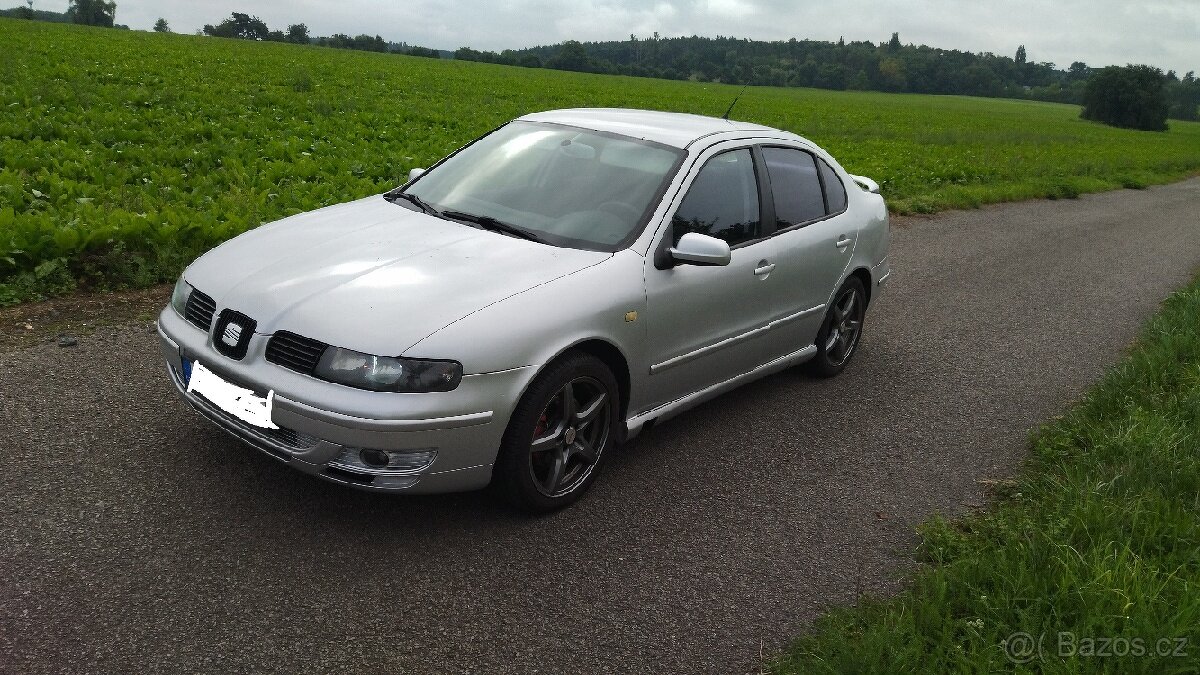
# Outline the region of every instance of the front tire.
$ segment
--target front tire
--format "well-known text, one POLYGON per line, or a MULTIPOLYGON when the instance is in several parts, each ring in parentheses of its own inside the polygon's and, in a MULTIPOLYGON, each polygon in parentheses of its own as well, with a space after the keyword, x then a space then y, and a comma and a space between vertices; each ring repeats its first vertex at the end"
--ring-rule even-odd
POLYGON ((841 373, 856 351, 861 336, 867 304, 865 289, 861 281, 856 276, 850 276, 835 295, 816 339, 817 354, 805 364, 807 371, 818 377, 829 378, 841 373))
POLYGON ((578 500, 594 481, 607 451, 614 443, 620 406, 616 379, 602 361, 586 353, 570 353, 555 362, 535 379, 517 405, 503 437, 493 475, 493 486, 514 506, 530 512, 548 512, 562 508, 578 500))

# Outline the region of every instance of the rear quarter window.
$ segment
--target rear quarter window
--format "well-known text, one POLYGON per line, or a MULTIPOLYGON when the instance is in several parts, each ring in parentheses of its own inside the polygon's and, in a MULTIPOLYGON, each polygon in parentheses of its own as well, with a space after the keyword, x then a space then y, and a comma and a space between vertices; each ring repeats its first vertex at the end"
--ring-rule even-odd
POLYGON ((847 206, 847 194, 844 184, 838 175, 824 160, 817 159, 822 176, 829 214, 836 214, 846 210, 847 206))

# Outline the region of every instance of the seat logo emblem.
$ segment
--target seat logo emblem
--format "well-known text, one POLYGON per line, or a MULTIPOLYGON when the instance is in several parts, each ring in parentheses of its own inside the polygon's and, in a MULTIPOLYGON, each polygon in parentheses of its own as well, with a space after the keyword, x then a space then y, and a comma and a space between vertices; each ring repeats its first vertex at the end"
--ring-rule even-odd
POLYGON ((223 343, 230 347, 236 347, 239 343, 243 328, 236 323, 230 322, 225 328, 221 339, 223 343))

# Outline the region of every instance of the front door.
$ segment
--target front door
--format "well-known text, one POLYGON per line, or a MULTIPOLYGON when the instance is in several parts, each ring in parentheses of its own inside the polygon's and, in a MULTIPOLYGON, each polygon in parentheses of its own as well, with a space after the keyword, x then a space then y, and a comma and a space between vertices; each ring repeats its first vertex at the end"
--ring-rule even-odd
MULTIPOLYGON (((774 273, 776 258, 775 240, 763 237, 762 213, 753 155, 749 147, 716 152, 704 162, 653 251, 674 244, 686 232, 697 232, 721 238, 731 245, 731 262, 726 266, 673 265, 659 270, 654 255, 648 257, 645 268, 647 297, 647 353, 649 357, 648 398, 644 411, 748 371, 772 358, 765 346, 766 325, 769 321, 771 288, 777 280, 774 273)), ((667 257, 659 255, 659 264, 667 257)))

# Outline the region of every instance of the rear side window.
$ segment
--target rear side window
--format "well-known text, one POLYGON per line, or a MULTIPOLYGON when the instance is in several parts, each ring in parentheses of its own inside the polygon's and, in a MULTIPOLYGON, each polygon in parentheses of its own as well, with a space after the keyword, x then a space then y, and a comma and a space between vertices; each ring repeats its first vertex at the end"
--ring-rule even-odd
POLYGON ((721 239, 732 245, 761 237, 760 207, 752 153, 748 148, 720 153, 711 158, 698 173, 672 220, 673 243, 677 243, 684 233, 691 232, 705 234, 721 239))
POLYGON ((770 179, 774 198, 777 228, 782 229, 821 218, 826 215, 825 201, 815 159, 812 155, 803 151, 789 148, 763 147, 762 151, 770 179))
POLYGON ((836 173, 825 161, 818 158, 818 162, 823 180, 829 214, 839 214, 847 208, 847 194, 843 183, 836 173))

